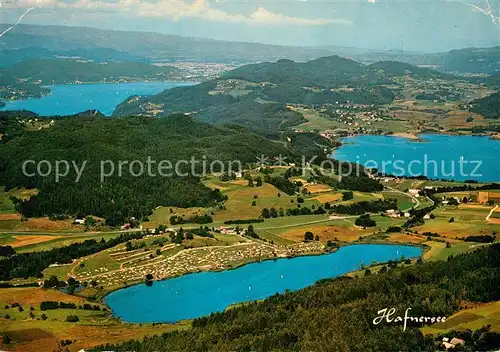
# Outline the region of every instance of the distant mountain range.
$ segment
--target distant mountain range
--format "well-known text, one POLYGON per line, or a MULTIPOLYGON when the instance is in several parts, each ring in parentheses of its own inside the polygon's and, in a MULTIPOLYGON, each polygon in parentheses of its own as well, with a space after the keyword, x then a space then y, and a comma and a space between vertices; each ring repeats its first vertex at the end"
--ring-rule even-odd
MULTIPOLYGON (((185 37, 148 32, 130 32, 80 27, 20 25, 0 39, 0 66, 10 66, 25 60, 37 58, 78 57, 99 62, 110 61, 161 62, 191 61, 236 63, 245 63, 280 60, 284 58, 296 61, 307 61, 325 56, 338 55, 368 64, 380 61, 399 61, 417 65, 427 65, 442 71, 462 73, 478 73, 491 74, 500 73, 500 47, 484 48, 471 48, 456 50, 445 53, 430 54, 392 50, 378 51, 366 49, 339 47, 295 47, 243 42, 220 41, 210 39, 185 37)), ((8 25, 0 24, 0 31, 8 25)))
MULTIPOLYGON (((104 54, 108 60, 119 60, 135 58, 139 60, 150 61, 186 61, 235 62, 245 63, 283 58, 290 58, 296 60, 307 60, 336 53, 345 54, 354 49, 291 47, 254 43, 219 41, 201 38, 192 38, 147 32, 131 32, 95 29, 96 28, 55 26, 20 25, 0 39, 0 50, 4 50, 4 54, 0 53, 0 62, 4 62, 2 55, 6 55, 10 64, 16 62, 17 58, 28 57, 34 58, 61 55, 70 56, 75 55, 102 60, 99 55, 104 54), (45 49, 37 56, 36 52, 39 48, 45 49), (110 49, 105 53, 102 49, 110 49)), ((6 25, 0 25, 0 30, 6 25)))

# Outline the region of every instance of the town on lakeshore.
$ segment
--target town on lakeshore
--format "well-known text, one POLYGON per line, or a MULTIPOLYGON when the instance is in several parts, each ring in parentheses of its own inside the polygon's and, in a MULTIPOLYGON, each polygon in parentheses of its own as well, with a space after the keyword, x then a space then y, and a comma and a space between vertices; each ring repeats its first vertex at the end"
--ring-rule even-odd
MULTIPOLYGON (((338 10, 347 18, 331 18, 323 4, 301 2, 297 5, 266 4, 251 13, 233 14, 242 5, 203 1, 167 3, 140 2, 30 1, 2 4, 0 24, 0 350, 9 352, 332 351, 492 351, 500 349, 500 48, 498 38, 465 31, 452 19, 431 33, 424 28, 414 29, 429 41, 424 45, 405 29, 400 36, 416 39, 404 44, 372 26, 356 34, 360 24, 340 2, 338 10), (338 37, 303 46, 324 26, 352 28, 349 43, 338 37), (352 42, 374 41, 366 48, 352 48, 352 42), (104 12, 115 20, 99 24, 104 12), (464 43, 450 39, 461 33, 464 43), (66 17, 77 21, 69 26, 66 17)), ((489 1, 472 5, 450 2, 422 7, 451 6, 464 23, 478 15, 478 33, 498 30, 498 17, 489 1)), ((378 10, 361 22, 370 23, 375 16, 388 26, 411 14, 398 8, 381 11, 380 3, 370 0, 353 8, 378 10)), ((417 19, 433 27, 438 19, 417 19)))

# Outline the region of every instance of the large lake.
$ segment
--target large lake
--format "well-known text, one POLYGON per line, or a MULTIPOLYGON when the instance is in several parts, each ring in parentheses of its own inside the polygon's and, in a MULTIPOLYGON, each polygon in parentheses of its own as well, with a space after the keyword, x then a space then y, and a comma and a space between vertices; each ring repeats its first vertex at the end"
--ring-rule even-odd
POLYGON ((51 94, 40 98, 33 98, 6 102, 6 106, 0 110, 28 110, 36 113, 42 116, 61 115, 70 115, 92 109, 97 110, 106 115, 111 115, 118 104, 119 104, 129 97, 135 95, 143 96, 156 94, 164 90, 180 86, 192 85, 194 83, 182 82, 139 82, 135 83, 83 84, 56 85, 50 86, 51 94))
POLYGON ((459 181, 474 180, 487 182, 500 181, 500 141, 480 136, 463 136, 424 134, 419 136, 422 141, 416 141, 391 136, 371 135, 362 135, 343 139, 343 145, 332 154, 333 159, 357 162, 367 167, 378 168, 380 172, 402 176, 415 176, 424 175, 432 179, 446 179, 459 181), (382 166, 385 161, 387 166, 382 166))
POLYGON ((156 282, 151 287, 141 284, 113 292, 105 298, 105 302, 112 310, 114 315, 126 322, 144 323, 149 322, 173 322, 200 317, 221 311, 232 304, 262 299, 287 290, 298 290, 311 285, 320 279, 337 277, 360 268, 362 264, 368 265, 374 262, 383 262, 400 259, 403 255, 406 259, 422 256, 421 248, 409 246, 369 244, 361 244, 342 247, 332 254, 265 261, 251 264, 232 270, 217 272, 201 272, 156 282))

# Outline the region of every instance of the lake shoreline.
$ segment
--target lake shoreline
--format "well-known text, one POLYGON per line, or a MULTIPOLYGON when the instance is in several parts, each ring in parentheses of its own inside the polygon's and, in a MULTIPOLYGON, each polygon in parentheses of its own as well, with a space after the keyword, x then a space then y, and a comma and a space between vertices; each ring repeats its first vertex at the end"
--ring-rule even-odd
MULTIPOLYGON (((136 321, 126 318, 113 308, 113 303, 108 302, 110 297, 120 291, 133 288, 137 291, 148 290, 164 283, 162 287, 157 287, 157 291, 165 288, 165 284, 168 280, 170 285, 176 285, 177 281, 172 282, 171 280, 180 279, 183 281, 189 282, 195 279, 194 275, 201 274, 205 275, 210 274, 215 274, 227 272, 233 272, 237 269, 241 269, 245 267, 249 270, 255 269, 249 265, 255 265, 258 263, 269 263, 272 259, 276 262, 285 263, 284 259, 302 259, 306 258, 319 257, 323 260, 329 259, 333 262, 342 260, 342 257, 335 256, 330 258, 329 255, 334 255, 339 254, 339 250, 343 249, 345 256, 350 252, 344 252, 355 250, 354 248, 361 246, 378 246, 372 249, 384 249, 387 256, 387 250, 391 247, 398 246, 404 251, 412 251, 418 248, 418 254, 414 253, 407 255, 401 255, 406 259, 422 258, 425 250, 422 246, 413 244, 389 243, 356 243, 343 246, 334 252, 317 254, 307 254, 289 258, 270 258, 260 261, 253 261, 236 267, 215 271, 205 271, 189 273, 178 276, 160 280, 156 280, 151 287, 147 287, 143 281, 126 287, 121 287, 107 293, 101 300, 105 305, 109 307, 112 312, 114 317, 122 322, 134 324, 147 323, 176 324, 183 321, 195 319, 197 317, 191 317, 183 319, 173 320, 167 318, 163 320, 136 321)), ((339 274, 331 273, 331 276, 321 277, 314 279, 315 276, 307 278, 314 280, 305 286, 297 288, 293 287, 286 290, 296 291, 313 285, 318 281, 324 279, 332 279, 343 276, 349 273, 360 269, 369 267, 375 263, 379 265, 390 262, 389 259, 379 261, 372 258, 366 258, 366 252, 362 255, 367 259, 360 262, 365 264, 359 266, 359 262, 356 268, 349 269, 339 274)), ((225 305, 223 309, 214 310, 213 312, 223 311, 232 305, 268 298, 269 294, 262 298, 236 301, 229 304, 225 305)), ((398 255, 390 259, 394 261, 398 261, 402 258, 398 255)), ((245 280, 249 276, 242 276, 245 280)), ((377 255, 385 255, 383 254, 371 253, 377 255)), ((268 272, 264 271, 270 275, 272 271, 268 272)), ((136 295, 132 293, 132 298, 136 295)), ((287 279, 290 276, 285 275, 287 279)), ((297 265, 298 261, 293 264, 297 265)), ((252 285, 250 281, 248 285, 252 285)), ((205 316, 205 315, 205 314, 199 316, 205 316)))
POLYGON ((126 100, 132 96, 138 96, 142 97, 157 94, 166 90, 181 87, 196 85, 198 81, 143 81, 140 80, 136 81, 118 83, 110 82, 100 83, 58 84, 45 86, 50 92, 37 97, 26 97, 19 99, 5 101, 6 106, 0 107, 0 111, 19 111, 24 110, 33 112, 41 117, 60 116, 69 116, 90 110, 96 110, 107 116, 111 116, 115 109, 126 100))

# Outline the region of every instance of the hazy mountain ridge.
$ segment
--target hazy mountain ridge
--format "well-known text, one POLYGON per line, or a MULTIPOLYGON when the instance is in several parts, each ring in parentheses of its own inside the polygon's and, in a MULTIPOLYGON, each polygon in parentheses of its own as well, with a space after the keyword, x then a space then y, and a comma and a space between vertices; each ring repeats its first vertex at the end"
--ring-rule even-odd
MULTIPOLYGON (((336 54, 368 64, 380 61, 400 61, 415 65, 428 65, 442 71, 465 73, 473 73, 492 74, 500 72, 500 46, 488 48, 468 48, 439 53, 423 53, 394 50, 377 50, 329 46, 319 47, 296 47, 244 42, 223 41, 203 38, 186 37, 149 32, 139 32, 108 30, 84 27, 27 25, 19 25, 0 40, 0 58, 3 58, 1 66, 10 65, 28 58, 43 58, 69 54, 83 57, 97 61, 139 61, 152 62, 193 61, 247 63, 251 62, 272 61, 285 58, 297 61, 306 61, 336 54), (36 54, 36 48, 40 48, 40 53, 36 54)), ((7 24, 0 24, 0 29, 7 28, 7 24)))
POLYGON ((58 50, 53 51, 39 46, 35 46, 25 48, 0 50, 0 67, 4 68, 12 66, 28 60, 39 59, 75 58, 77 58, 99 62, 114 61, 122 61, 129 62, 133 61, 138 62, 146 62, 151 61, 144 58, 140 57, 108 48, 80 49, 58 50))

